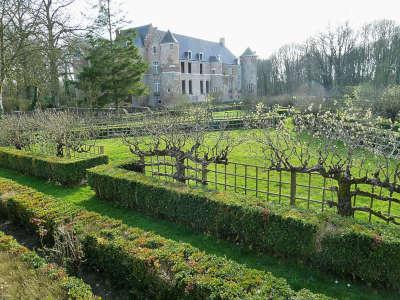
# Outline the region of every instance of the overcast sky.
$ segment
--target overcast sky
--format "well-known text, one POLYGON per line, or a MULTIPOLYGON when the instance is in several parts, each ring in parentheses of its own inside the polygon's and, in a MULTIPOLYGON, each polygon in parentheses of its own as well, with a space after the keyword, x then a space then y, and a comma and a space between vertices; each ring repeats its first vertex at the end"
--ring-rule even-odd
POLYGON ((382 19, 392 19, 400 22, 400 0, 272 0, 203 0, 193 1, 171 0, 119 0, 122 4, 123 10, 126 16, 131 22, 132 27, 151 23, 163 31, 169 29, 173 32, 216 41, 221 37, 225 37, 227 47, 232 50, 234 54, 238 56, 249 46, 258 53, 260 57, 267 57, 273 52, 285 44, 302 41, 314 34, 324 30, 330 25, 336 25, 349 21, 351 25, 358 26, 371 21, 382 19))

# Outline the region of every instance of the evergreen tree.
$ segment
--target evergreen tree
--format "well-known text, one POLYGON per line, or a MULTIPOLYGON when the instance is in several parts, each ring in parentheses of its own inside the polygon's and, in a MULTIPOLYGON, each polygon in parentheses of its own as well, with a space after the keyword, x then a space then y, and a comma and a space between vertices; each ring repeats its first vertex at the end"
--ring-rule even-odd
POLYGON ((133 43, 136 34, 130 30, 122 34, 118 35, 114 41, 98 38, 92 41, 92 46, 87 57, 88 64, 83 68, 78 77, 80 89, 84 91, 87 97, 91 97, 90 102, 92 105, 103 106, 110 103, 114 103, 117 108, 122 101, 127 100, 129 96, 140 96, 146 94, 146 88, 141 80, 144 73, 148 67, 141 56, 138 50, 133 43))

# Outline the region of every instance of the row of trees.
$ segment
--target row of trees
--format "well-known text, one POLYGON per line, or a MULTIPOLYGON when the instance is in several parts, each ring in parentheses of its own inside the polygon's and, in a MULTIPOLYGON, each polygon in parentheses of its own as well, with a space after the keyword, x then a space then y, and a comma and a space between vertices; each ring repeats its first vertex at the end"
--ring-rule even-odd
MULTIPOLYGON (((393 21, 383 20, 364 25, 358 30, 352 28, 347 23, 318 34, 310 38, 305 43, 286 45, 281 48, 268 59, 260 61, 258 71, 260 95, 278 95, 283 94, 294 95, 298 94, 324 96, 333 95, 337 92, 341 93, 348 86, 355 86, 368 83, 375 91, 387 86, 400 84, 400 26, 393 21)), ((369 93, 369 97, 374 97, 374 93, 369 93)))
POLYGON ((360 111, 349 104, 334 112, 329 111, 317 112, 293 113, 290 118, 279 121, 277 126, 256 116, 253 121, 259 130, 254 132, 253 136, 261 150, 257 155, 262 157, 266 168, 272 170, 300 173, 317 173, 322 177, 336 181, 337 201, 328 201, 329 205, 337 207, 338 213, 343 216, 353 216, 356 211, 367 212, 389 222, 400 224, 395 218, 368 206, 355 206, 352 201, 356 195, 390 203, 400 203, 394 194, 400 192, 399 182, 400 178, 399 145, 399 135, 389 130, 378 129, 377 121, 372 115, 371 111, 360 111))
POLYGON ((56 107, 60 102, 60 95, 59 78, 62 74, 68 76, 68 70, 62 70, 62 63, 67 61, 72 51, 71 47, 80 28, 73 24, 67 10, 74 1, 60 0, 0 0, 0 110, 4 109, 5 102, 9 104, 13 102, 16 107, 20 99, 29 99, 32 107, 36 106, 39 96, 46 97, 47 101, 56 107))
POLYGON ((85 122, 85 119, 69 112, 55 111, 36 111, 29 114, 11 114, 3 115, 0 119, 0 146, 6 146, 21 150, 36 152, 47 155, 51 155, 59 157, 65 157, 69 155, 73 152, 78 153, 91 151, 91 147, 95 146, 95 133, 92 127, 85 122))
POLYGON ((118 37, 115 34, 118 28, 126 23, 119 13, 117 0, 98 0, 89 14, 94 15, 85 25, 78 14, 71 14, 75 0, 0 0, 0 112, 4 110, 32 110, 38 107, 81 106, 102 106, 110 102, 118 102, 127 99, 129 95, 142 95, 145 91, 144 87, 138 83, 147 67, 141 58, 133 44, 134 32, 127 33, 118 37), (78 74, 82 71, 78 82, 78 74))

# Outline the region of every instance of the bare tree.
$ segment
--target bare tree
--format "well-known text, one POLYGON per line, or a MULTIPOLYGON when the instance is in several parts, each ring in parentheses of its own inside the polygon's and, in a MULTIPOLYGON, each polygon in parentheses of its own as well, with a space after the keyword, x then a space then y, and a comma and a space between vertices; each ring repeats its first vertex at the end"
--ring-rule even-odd
POLYGON ((36 124, 33 117, 29 115, 23 114, 14 114, 10 115, 4 115, 0 116, 0 146, 11 146, 18 150, 29 150, 30 146, 35 143, 37 138, 36 134, 37 130, 36 124))
POLYGON ((39 112, 35 113, 35 121, 41 124, 40 134, 38 143, 55 147, 54 154, 59 157, 68 157, 71 155, 71 151, 81 153, 90 151, 90 147, 95 145, 93 129, 81 116, 64 111, 47 111, 43 112, 39 112))
MULTIPOLYGON (((327 201, 332 206, 337 207, 338 214, 345 216, 353 216, 356 211, 368 212, 386 221, 397 223, 394 217, 388 216, 370 207, 362 206, 353 206, 352 199, 355 195, 366 196, 382 201, 400 203, 398 199, 393 198, 393 193, 400 191, 399 179, 400 171, 400 162, 392 158, 398 158, 398 137, 390 133, 384 134, 373 126, 374 119, 371 113, 360 112, 349 106, 344 109, 335 113, 328 111, 316 113, 311 113, 292 114, 290 119, 280 120, 276 128, 271 122, 257 121, 258 130, 252 134, 260 149, 267 169, 297 173, 318 173, 323 177, 335 180, 337 184, 337 201, 327 201), (387 189, 390 195, 384 196, 363 190, 360 185, 370 185, 387 189), (382 135, 386 136, 385 141, 381 140, 382 135)), ((290 176, 295 180, 296 176, 290 176)))
POLYGON ((70 7, 76 0, 40 0, 39 12, 41 29, 40 37, 43 44, 43 48, 48 64, 50 95, 52 100, 52 104, 57 108, 60 104, 59 93, 60 83, 59 79, 62 54, 63 50, 68 43, 68 39, 74 34, 82 28, 71 24, 71 18, 67 12, 70 7))
POLYGON ((0 114, 4 109, 3 103, 4 97, 4 88, 8 81, 9 83, 18 78, 12 78, 15 72, 17 63, 18 64, 28 52, 34 50, 27 47, 31 44, 31 40, 38 26, 38 16, 33 1, 19 0, 1 0, 0 3, 0 114))
POLYGON ((139 157, 139 162, 143 172, 146 165, 145 161, 146 157, 160 156, 166 156, 173 159, 172 165, 176 170, 172 177, 176 180, 183 183, 190 179, 199 181, 206 185, 207 179, 207 168, 211 163, 220 164, 227 164, 229 154, 238 143, 238 139, 233 137, 230 133, 226 131, 223 124, 213 124, 220 130, 213 133, 209 133, 212 127, 210 115, 206 109, 200 108, 196 108, 185 113, 181 113, 172 111, 166 111, 155 119, 150 113, 146 116, 145 120, 141 126, 132 127, 129 133, 124 137, 124 141, 130 149, 131 153, 139 157), (184 163, 186 160, 201 166, 202 179, 194 178, 186 174, 186 170, 192 168, 184 163))

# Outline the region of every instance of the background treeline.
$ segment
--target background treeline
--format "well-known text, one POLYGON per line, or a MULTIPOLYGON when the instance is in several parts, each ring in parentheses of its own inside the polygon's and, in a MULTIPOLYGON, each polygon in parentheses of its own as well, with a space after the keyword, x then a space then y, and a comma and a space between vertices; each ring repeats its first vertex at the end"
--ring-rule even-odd
MULTIPOLYGON (((147 68, 131 41, 135 38, 134 31, 119 37, 115 35, 117 29, 127 24, 120 12, 120 3, 116 0, 87 0, 87 4, 90 8, 85 17, 76 11, 75 0, 0 0, 0 112, 33 110, 37 108, 62 107, 98 107, 110 104, 115 105, 133 95, 142 95, 145 91, 140 82, 141 77, 147 68)), ((81 7, 81 13, 85 9, 81 7)))
POLYGON ((259 86, 259 95, 264 96, 266 101, 275 102, 292 102, 306 97, 320 99, 339 98, 346 94, 357 100, 366 102, 377 109, 383 106, 395 105, 394 100, 400 101, 400 90, 398 86, 400 82, 400 26, 396 22, 388 20, 382 20, 367 24, 357 29, 353 28, 347 23, 327 30, 315 35, 301 44, 294 44, 283 46, 267 60, 260 60, 258 70, 259 86), (381 100, 389 103, 376 103, 381 100))

